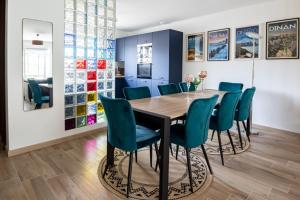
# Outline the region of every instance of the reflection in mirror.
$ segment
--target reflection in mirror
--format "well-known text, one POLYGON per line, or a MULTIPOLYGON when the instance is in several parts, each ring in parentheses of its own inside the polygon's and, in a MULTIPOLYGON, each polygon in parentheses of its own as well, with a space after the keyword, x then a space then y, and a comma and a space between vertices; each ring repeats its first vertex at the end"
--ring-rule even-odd
POLYGON ((24 111, 36 110, 37 109, 48 108, 53 106, 53 92, 52 61, 52 31, 53 27, 52 23, 37 20, 27 19, 23 19, 23 93, 24 103, 23 105, 24 111))

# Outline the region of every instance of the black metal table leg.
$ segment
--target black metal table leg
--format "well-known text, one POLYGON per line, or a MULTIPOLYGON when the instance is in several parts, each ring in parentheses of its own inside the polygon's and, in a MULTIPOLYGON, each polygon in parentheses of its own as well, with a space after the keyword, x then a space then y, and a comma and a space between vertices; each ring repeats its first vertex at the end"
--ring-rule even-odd
POLYGON ((169 168, 169 155, 170 129, 170 125, 171 121, 170 118, 164 118, 162 123, 161 132, 162 136, 161 141, 162 145, 161 146, 161 154, 162 152, 160 163, 160 180, 159 199, 162 200, 167 200, 168 198, 168 188, 169 168))

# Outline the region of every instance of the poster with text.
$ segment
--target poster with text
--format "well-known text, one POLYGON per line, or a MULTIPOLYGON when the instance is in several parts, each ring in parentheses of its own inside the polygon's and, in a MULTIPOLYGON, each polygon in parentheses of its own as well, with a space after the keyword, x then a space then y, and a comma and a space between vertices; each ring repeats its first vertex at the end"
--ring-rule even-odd
POLYGON ((207 46, 208 52, 208 61, 227 61, 229 60, 230 40, 230 29, 219 29, 221 30, 209 31, 208 34, 208 42, 207 46))

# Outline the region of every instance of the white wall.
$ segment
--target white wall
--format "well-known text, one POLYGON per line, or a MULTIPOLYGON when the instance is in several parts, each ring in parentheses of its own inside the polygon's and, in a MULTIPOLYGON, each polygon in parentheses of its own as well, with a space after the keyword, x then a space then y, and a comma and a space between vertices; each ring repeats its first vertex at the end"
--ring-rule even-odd
POLYGON ((63 137, 101 127, 104 124, 65 132, 64 129, 64 46, 64 0, 7 0, 7 14, 6 53, 7 57, 6 62, 6 73, 7 89, 6 93, 7 105, 7 130, 9 150, 11 150, 46 141, 63 137), (22 18, 27 18, 47 21, 53 23, 53 67, 54 101, 53 108, 26 112, 23 111, 22 89, 22 18))
MULTIPOLYGON (((232 37, 231 46, 231 60, 227 62, 191 62, 183 61, 183 74, 192 73, 195 75, 202 69, 208 70, 208 77, 206 83, 206 88, 217 88, 220 81, 243 82, 247 88, 251 86, 251 61, 241 61, 233 60, 234 50, 233 32, 235 27, 250 25, 261 24, 263 35, 265 32, 265 22, 274 20, 278 20, 288 18, 300 17, 300 0, 279 0, 274 2, 265 3, 248 7, 231 10, 209 15, 176 22, 156 27, 141 30, 130 34, 136 34, 166 29, 175 29, 183 32, 186 34, 201 32, 223 28, 231 28, 232 37)), ((254 123, 257 124, 290 131, 300 133, 300 77, 300 60, 264 60, 264 53, 262 59, 256 61, 255 80, 255 84, 257 91, 254 101, 254 123)), ((184 60, 186 53, 185 48, 183 51, 184 60)), ((261 41, 265 44, 265 38, 261 41)), ((187 45, 184 40, 184 47, 187 45)))

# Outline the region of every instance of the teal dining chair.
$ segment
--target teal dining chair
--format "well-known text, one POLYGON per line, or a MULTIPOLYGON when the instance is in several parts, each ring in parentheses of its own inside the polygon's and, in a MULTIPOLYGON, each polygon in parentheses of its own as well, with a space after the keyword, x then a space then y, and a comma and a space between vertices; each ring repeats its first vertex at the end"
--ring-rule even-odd
POLYGON ((222 163, 222 165, 224 165, 223 152, 221 139, 220 135, 222 131, 227 131, 228 136, 232 147, 235 155, 236 153, 235 149, 229 129, 232 128, 236 109, 239 99, 241 95, 241 91, 237 91, 235 92, 227 92, 223 97, 219 105, 218 109, 214 110, 214 111, 210 120, 210 123, 209 128, 217 132, 220 152, 222 163))
POLYGON ((242 83, 238 83, 224 82, 220 82, 219 85, 219 91, 231 91, 229 92, 238 91, 242 91, 243 87, 243 84, 242 83))
MULTIPOLYGON (((138 99, 149 98, 151 97, 151 93, 149 88, 146 86, 142 86, 144 87, 127 87, 123 88, 123 92, 126 99, 129 100, 134 100, 138 99)), ((152 145, 150 145, 150 165, 152 168, 152 152, 153 150, 152 145)), ((138 159, 137 150, 135 153, 136 162, 138 161, 137 157, 138 159)), ((155 127, 152 128, 156 129, 155 127)))
POLYGON ((239 122, 242 122, 243 126, 247 136, 249 143, 250 141, 250 133, 247 132, 248 129, 246 127, 245 120, 247 120, 249 118, 252 101, 256 90, 255 86, 251 88, 249 88, 244 91, 240 100, 237 106, 236 113, 235 111, 235 116, 234 120, 235 120, 237 125, 239 136, 241 147, 243 150, 243 145, 242 140, 241 131, 239 122))
POLYGON ((42 93, 41 89, 37 82, 35 80, 31 79, 28 80, 28 81, 30 89, 31 89, 33 96, 33 100, 35 104, 36 104, 35 109, 40 109, 44 103, 49 103, 50 101, 50 100, 49 96, 43 96, 42 93))
MULTIPOLYGON (((129 197, 131 181, 132 172, 132 168, 133 152, 150 145, 155 144, 155 148, 158 159, 158 148, 157 143, 160 139, 160 133, 147 128, 142 126, 136 125, 135 117, 132 108, 130 104, 127 100, 123 99, 113 99, 100 95, 100 99, 103 105, 106 117, 107 117, 108 125, 107 138, 108 142, 113 148, 117 148, 126 152, 130 152, 129 159, 128 175, 127 188, 127 192, 126 196, 129 197)), ((103 176, 104 177, 107 171, 109 166, 106 164, 103 176)))
POLYGON ((158 85, 158 89, 161 96, 173 94, 179 93, 181 92, 179 87, 175 84, 171 83, 171 84, 162 85, 158 85))
POLYGON ((175 124, 171 126, 170 137, 170 142, 176 145, 182 146, 186 152, 187 165, 191 190, 193 193, 193 183, 191 167, 191 160, 190 155, 191 149, 201 146, 205 159, 211 174, 213 174, 204 146, 205 142, 207 141, 209 124, 212 112, 215 105, 218 99, 218 95, 214 95, 213 97, 204 99, 197 99, 193 101, 189 107, 186 118, 186 124, 175 124))
POLYGON ((188 90, 188 86, 186 82, 182 82, 180 83, 179 84, 179 85, 181 89, 182 92, 195 91, 196 91, 196 88, 194 83, 190 83, 190 86, 188 90))

